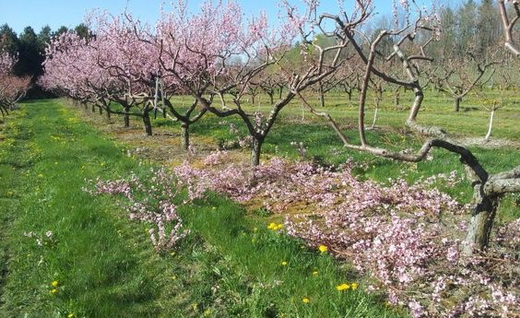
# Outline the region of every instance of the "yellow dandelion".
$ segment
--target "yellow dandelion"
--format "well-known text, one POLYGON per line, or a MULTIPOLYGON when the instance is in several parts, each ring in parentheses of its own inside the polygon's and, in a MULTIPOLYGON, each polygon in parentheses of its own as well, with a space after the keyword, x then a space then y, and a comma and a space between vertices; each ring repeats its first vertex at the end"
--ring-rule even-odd
POLYGON ((313 277, 314 276, 316 276, 320 273, 316 270, 312 272, 313 277))
POLYGON ((326 253, 328 251, 328 247, 324 245, 320 245, 318 248, 318 250, 322 253, 326 253))
POLYGON ((281 265, 284 266, 288 265, 288 262, 287 261, 283 261, 282 260, 281 265))
POLYGON ((336 288, 338 291, 342 291, 347 290, 351 287, 349 284, 343 283, 341 284, 336 286, 336 288))
POLYGON ((283 229, 283 224, 278 224, 274 222, 272 222, 266 227, 270 230, 275 231, 282 229, 283 229))
POLYGON ((359 285, 358 283, 352 283, 351 285, 351 289, 354 290, 358 289, 359 285))
POLYGON ((53 282, 52 280, 51 286, 53 287, 57 287, 59 284, 60 283, 56 280, 54 280, 53 282))
POLYGON ((75 317, 74 313, 69 313, 67 316, 67 318, 74 318, 75 317))
POLYGON ((271 230, 275 230, 277 226, 277 224, 273 222, 272 222, 266 227, 271 230))
POLYGON ((302 300, 302 302, 306 304, 310 302, 310 299, 306 297, 303 297, 302 300))
POLYGON ((58 289, 56 288, 53 289, 49 292, 52 294, 57 294, 58 293, 58 289))

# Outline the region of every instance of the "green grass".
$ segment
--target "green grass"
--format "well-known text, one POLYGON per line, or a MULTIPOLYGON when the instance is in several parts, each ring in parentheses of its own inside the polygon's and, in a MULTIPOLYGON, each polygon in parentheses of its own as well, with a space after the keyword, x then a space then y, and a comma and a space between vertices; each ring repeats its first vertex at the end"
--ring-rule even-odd
MULTIPOLYGON (((364 163, 367 168, 354 170, 362 178, 370 178, 384 183, 389 178, 403 177, 410 182, 436 174, 456 171, 461 177, 465 173, 458 157, 452 153, 438 149, 433 150, 434 160, 417 163, 403 163, 373 156, 373 155, 343 148, 340 140, 326 122, 301 109, 299 100, 295 100, 283 110, 263 145, 262 159, 266 159, 274 155, 297 159, 300 155, 297 148, 290 142, 303 143, 307 151, 304 159, 327 165, 340 165, 350 158, 357 162, 364 163)), ((462 102, 460 112, 454 112, 451 97, 426 89, 423 107, 418 117, 419 124, 440 126, 456 137, 483 138, 487 131, 490 111, 486 108, 493 100, 500 100, 502 107, 496 112, 492 139, 502 139, 516 141, 518 146, 520 131, 518 110, 520 99, 514 91, 501 91, 487 89, 476 94, 469 95, 462 102)), ((367 130, 369 144, 398 150, 407 149, 419 150, 423 141, 410 134, 403 134, 405 121, 408 115, 407 108, 412 102, 413 93, 401 93, 401 109, 396 109, 393 104, 391 91, 385 92, 378 118, 376 130, 367 130)), ((246 137, 247 131, 237 117, 221 118, 209 114, 192 126, 192 134, 204 140, 214 140, 215 147, 238 137, 229 131, 229 125, 233 124, 240 129, 240 134, 246 137)), ((324 109, 334 117, 352 143, 356 144, 359 139, 357 131, 357 95, 350 101, 346 100, 345 94, 332 92, 326 96, 327 105, 324 109)), ((485 169, 492 173, 503 171, 520 165, 519 146, 489 149, 483 146, 469 146, 471 150, 485 169)), ((462 202, 470 203, 473 189, 466 181, 453 188, 440 186, 442 190, 447 192, 462 202)), ((500 214, 508 218, 520 217, 520 208, 515 195, 507 195, 502 201, 500 214)), ((245 105, 252 110, 261 111, 266 115, 270 110, 266 96, 259 95, 256 105, 245 105)), ((369 95, 366 118, 366 124, 370 125, 372 121, 373 107, 369 95)), ((156 120, 164 127, 172 127, 175 134, 179 125, 168 120, 156 120)), ((190 99, 185 96, 173 97, 180 105, 190 99)), ((318 99, 309 92, 309 102, 318 105, 318 99)))
MULTIPOLYGON (((100 196, 94 197, 83 191, 87 179, 115 179, 134 171, 144 176, 150 166, 124 155, 124 146, 115 145, 111 137, 81 122, 76 109, 65 108, 58 101, 45 100, 25 104, 0 126, 0 296, 0 317, 67 317, 71 312, 76 317, 394 317, 403 315, 396 309, 388 308, 374 296, 358 291, 338 292, 334 287, 344 282, 364 282, 349 266, 317 251, 305 248, 302 243, 266 229, 272 216, 247 211, 226 199, 216 196, 182 207, 180 212, 192 233, 170 254, 156 254, 153 250, 144 225, 130 222, 111 197, 100 196), (57 293, 51 294, 53 281, 58 281, 57 293), (37 243, 37 238, 43 239, 41 247, 37 243), (44 234, 52 230, 50 239, 44 234), (33 232, 32 238, 23 234, 33 232)), ((462 175, 462 169, 457 157, 445 151, 434 150, 434 160, 413 164, 396 162, 345 149, 327 125, 307 112, 303 120, 300 105, 296 102, 285 109, 264 144, 264 158, 276 155, 298 158, 298 151, 290 142, 302 142, 308 149, 305 158, 325 164, 340 164, 348 158, 365 163, 365 167, 355 169, 359 176, 385 182, 389 178, 404 177, 410 181, 435 174, 456 170, 462 175)), ((451 100, 441 95, 427 94, 424 112, 418 117, 422 123, 441 125, 460 136, 483 136, 487 123, 487 112, 480 105, 482 98, 471 97, 462 104, 469 110, 456 114, 451 111, 451 100)), ((368 131, 368 139, 375 144, 401 149, 418 147, 421 142, 401 133, 407 111, 393 110, 387 95, 378 124, 391 129, 368 131)), ((234 123, 246 134, 237 118, 222 119, 209 115, 192 126, 194 139, 213 142, 215 147, 237 137, 229 131, 229 123, 234 123)), ((490 149, 471 147, 475 154, 492 174, 519 165, 517 150, 508 148, 490 149)), ((356 108, 345 104, 341 95, 329 95, 327 109, 336 117, 348 136, 355 142, 356 108)), ((517 124, 516 103, 514 99, 497 112, 496 137, 516 140, 520 129, 517 124)), ((517 196, 511 194, 502 203, 499 218, 516 218, 520 216, 517 196)), ((464 202, 470 202, 471 187, 464 183, 455 188, 440 187, 464 202)), ((172 135, 178 136, 178 125, 168 120, 158 119, 154 122, 163 129, 172 129, 172 135)), ((255 108, 268 111, 264 105, 255 108)))
POLYGON ((347 267, 343 267, 330 256, 304 247, 302 243, 268 230, 266 218, 247 218, 245 210, 228 200, 213 196, 192 206, 183 206, 181 213, 192 233, 172 254, 157 254, 153 249, 144 225, 131 222, 110 196, 92 196, 83 190, 89 178, 111 179, 126 175, 132 170, 144 175, 150 167, 124 155, 123 147, 118 146, 108 137, 81 122, 74 111, 64 107, 54 100, 28 102, 0 127, 0 259, 0 317, 267 317, 394 317, 402 316, 362 290, 339 292, 334 286, 346 282, 357 282, 359 278, 347 267), (310 303, 303 303, 302 298, 308 298, 310 303))
POLYGON ((155 317, 159 309, 154 298, 156 288, 160 288, 161 280, 154 278, 166 269, 166 265, 150 251, 144 236, 136 233, 134 228, 123 219, 113 204, 107 198, 94 198, 82 190, 86 178, 92 178, 99 175, 108 176, 123 172, 136 165, 124 157, 118 148, 84 125, 76 123, 76 118, 65 109, 57 106, 54 101, 26 104, 18 119, 10 119, 4 133, 14 140, 2 153, 0 164, 2 171, 2 197, 10 199, 15 203, 3 211, 4 238, 2 242, 4 252, 5 270, 0 314, 4 317, 60 317, 73 313, 79 317, 125 317, 129 316, 155 317), (51 281, 59 281, 57 292, 52 293, 51 281))

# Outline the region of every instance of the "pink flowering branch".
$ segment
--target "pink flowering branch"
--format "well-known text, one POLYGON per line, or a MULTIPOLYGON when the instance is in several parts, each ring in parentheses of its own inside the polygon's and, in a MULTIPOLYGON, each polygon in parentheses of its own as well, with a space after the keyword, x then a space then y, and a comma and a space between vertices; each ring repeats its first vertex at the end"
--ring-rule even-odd
POLYGON ((17 58, 12 56, 8 53, 0 50, 0 112, 3 116, 7 115, 12 108, 18 101, 24 97, 31 84, 31 78, 27 76, 25 77, 19 77, 14 75, 12 71, 14 66, 17 61, 17 58))

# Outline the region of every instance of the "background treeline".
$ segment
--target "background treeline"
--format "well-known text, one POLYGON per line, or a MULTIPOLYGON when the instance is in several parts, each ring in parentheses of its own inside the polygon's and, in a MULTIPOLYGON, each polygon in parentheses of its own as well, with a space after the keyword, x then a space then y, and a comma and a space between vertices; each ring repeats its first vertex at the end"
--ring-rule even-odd
MULTIPOLYGON (((439 41, 430 45, 431 56, 435 58, 433 66, 441 66, 444 70, 448 69, 447 65, 453 64, 459 67, 470 67, 472 60, 476 63, 493 60, 503 62, 512 60, 504 50, 498 50, 502 43, 500 18, 498 12, 496 1, 492 0, 467 0, 460 4, 453 4, 445 6, 439 9, 439 17, 442 26, 439 41)), ((37 34, 31 26, 25 27, 22 33, 18 34, 7 24, 0 26, 0 45, 10 53, 18 56, 18 61, 15 66, 14 74, 18 76, 30 76, 34 79, 32 89, 27 93, 27 98, 33 98, 48 97, 48 93, 43 91, 36 83, 38 77, 42 75, 44 71, 42 65, 45 58, 45 47, 52 37, 68 31, 67 27, 63 26, 54 31, 48 26, 43 27, 37 34)), ((391 27, 394 19, 391 15, 384 15, 368 26, 370 32, 375 36, 380 30, 391 27)), ((86 38, 90 33, 88 27, 82 23, 74 28, 77 34, 86 38)), ((430 74, 433 80, 447 74, 430 74)), ((393 43, 387 41, 386 47, 390 53, 393 43)), ((500 77, 509 78, 504 72, 498 72, 500 77)))
MULTIPOLYGON (((13 74, 20 77, 29 76, 32 78, 32 87, 27 94, 27 99, 36 98, 49 97, 49 93, 44 91, 36 84, 39 76, 43 75, 44 72, 42 64, 45 59, 45 49, 51 38, 66 32, 69 30, 67 27, 63 26, 54 32, 49 26, 44 26, 37 34, 31 26, 25 27, 22 33, 18 34, 7 24, 3 24, 0 28, 0 47, 11 54, 13 56, 17 56, 18 60, 14 67, 13 74)), ((87 36, 89 33, 88 29, 84 24, 80 24, 73 29, 79 36, 87 36)))

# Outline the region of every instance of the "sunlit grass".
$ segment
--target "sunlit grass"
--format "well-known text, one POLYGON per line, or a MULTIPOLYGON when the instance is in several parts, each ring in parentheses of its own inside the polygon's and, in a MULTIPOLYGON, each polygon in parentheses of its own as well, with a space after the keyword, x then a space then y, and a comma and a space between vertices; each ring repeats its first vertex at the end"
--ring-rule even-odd
MULTIPOLYGON (((342 266, 326 252, 307 248, 303 243, 286 237, 278 226, 268 228, 271 223, 282 224, 283 218, 246 210, 224 198, 214 196, 181 208, 180 212, 192 233, 173 252, 159 255, 153 251, 145 226, 128 221, 126 214, 108 197, 94 197, 83 191, 87 179, 122 177, 133 171, 145 176, 150 165, 127 156, 124 147, 116 146, 110 136, 83 124, 76 110, 60 106, 56 101, 39 101, 25 105, 0 125, 0 258, 2 262, 0 281, 0 312, 6 316, 65 317, 71 314, 77 317, 317 317, 398 317, 395 311, 363 292, 364 282, 349 266, 342 266)), ((305 110, 296 101, 285 109, 265 142, 263 159, 275 155, 297 159, 301 157, 326 165, 338 165, 350 158, 365 165, 354 172, 361 178, 369 178, 384 182, 389 178, 403 177, 412 182, 423 177, 455 170, 462 175, 463 171, 457 157, 445 151, 435 149, 432 160, 415 164, 396 162, 345 149, 328 125, 305 110)), ((483 106, 483 97, 473 96, 464 101, 460 113, 453 113, 449 97, 427 93, 424 112, 418 117, 421 123, 439 125, 460 137, 482 137, 487 129, 488 113, 483 106)), ((391 95, 387 92, 376 129, 367 132, 370 143, 395 149, 418 148, 422 141, 402 133, 407 110, 396 110, 391 103, 391 95)), ((219 118, 209 115, 192 126, 193 140, 214 149, 231 145, 238 151, 249 152, 229 142, 238 137, 228 129, 231 122, 238 126, 244 136, 247 132, 237 118, 219 118)), ((491 173, 518 166, 518 149, 505 148, 487 149, 471 145, 471 150, 491 173)), ((349 103, 344 96, 333 94, 327 97, 327 110, 336 118, 352 142, 357 141, 355 100, 349 103)), ((493 137, 518 141, 517 101, 511 99, 498 112, 493 137)), ((502 204, 499 218, 518 217, 518 197, 510 195, 502 204)), ((470 202, 472 187, 464 183, 454 188, 443 189, 464 202, 470 202)), ((155 123, 163 129, 172 129, 171 138, 178 138, 178 123, 156 118, 155 123)), ((268 113, 267 99, 259 99, 264 103, 248 107, 268 113)), ((410 100, 403 92, 401 101, 404 109, 410 100)), ((366 123, 372 121, 370 104, 366 123)), ((113 122, 121 119, 114 115, 113 122)))
POLYGON ((283 236, 281 227, 274 230, 268 228, 270 220, 259 217, 249 218, 245 210, 226 199, 214 196, 182 208, 181 213, 192 232, 174 251, 157 255, 149 241, 146 226, 131 222, 110 196, 92 196, 83 190, 88 179, 125 177, 131 170, 145 176, 150 166, 129 157, 105 135, 81 123, 73 110, 61 107, 56 101, 41 101, 24 105, 26 110, 2 128, 9 139, 3 139, 0 157, 0 195, 1 205, 1 245, 2 271, 0 312, 6 317, 235 317, 314 317, 320 315, 331 317, 396 317, 400 315, 363 291, 363 281, 347 267, 343 268, 327 253, 305 247, 303 243, 283 236), (348 283, 351 288, 340 290, 335 287, 348 283))

